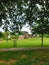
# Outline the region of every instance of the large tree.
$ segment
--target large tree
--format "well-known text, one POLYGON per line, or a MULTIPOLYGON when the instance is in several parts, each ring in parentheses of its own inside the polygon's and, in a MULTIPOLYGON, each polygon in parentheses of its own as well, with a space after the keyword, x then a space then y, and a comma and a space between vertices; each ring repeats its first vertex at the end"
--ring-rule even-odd
POLYGON ((32 31, 32 32, 35 31, 36 33, 40 33, 41 35, 42 41, 41 45, 43 46, 43 35, 44 33, 48 34, 49 32, 49 0, 28 0, 26 3, 24 0, 25 4, 24 2, 25 5, 23 7, 23 12, 25 13, 26 19, 25 17, 26 20, 25 21, 29 23, 27 24, 29 24, 32 31))
MULTIPOLYGON (((21 4, 22 6, 22 0, 16 0, 14 1, 10 0, 8 1, 4 0, 2 1, 1 2, 1 7, 4 7, 0 10, 1 14, 0 12, 1 19, 0 17, 1 21, 0 19, 1 23, 0 24, 2 23, 2 27, 5 31, 7 33, 9 31, 14 32, 15 36, 17 32, 19 35, 20 28, 21 30, 23 23, 24 25, 24 18, 25 16, 23 14, 21 4)), ((15 47, 15 42, 14 45, 15 47)))
POLYGON ((49 32, 49 1, 47 0, 40 0, 42 1, 38 1, 40 2, 36 4, 37 9, 36 20, 35 22, 36 24, 37 25, 35 31, 36 29, 36 32, 41 34, 42 35, 41 38, 42 36, 42 41, 41 46, 43 46, 43 37, 44 33, 48 34, 49 32))
MULTIPOLYGON (((24 23, 24 19, 25 19, 23 14, 21 4, 22 6, 22 0, 7 0, 9 1, 5 0, 1 0, 0 3, 1 1, 0 7, 1 5, 0 12, 0 26, 2 22, 4 26, 5 23, 5 27, 8 28, 7 26, 9 25, 16 25, 17 28, 18 26, 18 29, 21 28, 23 23, 24 23)), ((11 26, 9 26, 9 27, 10 27, 11 26)), ((4 29, 5 29, 5 28, 4 27, 4 29)), ((12 29, 11 28, 11 30, 12 30, 12 29)))

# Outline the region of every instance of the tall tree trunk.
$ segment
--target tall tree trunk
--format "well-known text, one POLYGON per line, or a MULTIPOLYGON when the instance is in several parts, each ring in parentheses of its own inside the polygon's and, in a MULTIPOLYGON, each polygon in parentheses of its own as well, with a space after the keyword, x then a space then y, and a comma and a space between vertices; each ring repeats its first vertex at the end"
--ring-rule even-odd
POLYGON ((18 40, 14 39, 14 43, 13 47, 16 47, 17 41, 18 40))
POLYGON ((6 34, 6 40, 8 44, 8 32, 6 31, 5 30, 6 34))
POLYGON ((42 32, 41 41, 41 46, 43 46, 43 34, 42 32))
POLYGON ((18 46, 17 45, 17 40, 18 40, 16 36, 16 30, 15 32, 15 36, 13 48, 14 47, 18 46))

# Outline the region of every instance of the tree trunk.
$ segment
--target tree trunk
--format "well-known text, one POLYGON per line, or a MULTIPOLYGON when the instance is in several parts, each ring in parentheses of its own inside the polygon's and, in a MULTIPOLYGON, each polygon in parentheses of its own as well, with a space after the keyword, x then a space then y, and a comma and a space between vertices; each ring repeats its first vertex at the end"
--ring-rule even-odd
POLYGON ((6 40, 8 44, 8 35, 6 30, 6 40))
POLYGON ((41 44, 42 47, 43 45, 43 33, 42 33, 41 44))
POLYGON ((17 40, 15 38, 13 47, 16 47, 17 40))
POLYGON ((19 39, 14 39, 13 43, 14 41, 14 43, 13 47, 17 47, 17 40, 19 39))

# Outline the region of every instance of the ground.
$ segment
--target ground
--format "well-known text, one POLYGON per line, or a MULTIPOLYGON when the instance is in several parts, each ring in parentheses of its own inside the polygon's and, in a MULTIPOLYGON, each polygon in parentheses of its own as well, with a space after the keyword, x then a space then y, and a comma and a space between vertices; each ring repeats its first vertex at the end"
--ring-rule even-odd
POLYGON ((49 65, 49 50, 44 49, 46 50, 35 49, 37 50, 23 50, 19 51, 21 50, 17 51, 10 51, 4 52, 0 52, 0 65, 49 65))

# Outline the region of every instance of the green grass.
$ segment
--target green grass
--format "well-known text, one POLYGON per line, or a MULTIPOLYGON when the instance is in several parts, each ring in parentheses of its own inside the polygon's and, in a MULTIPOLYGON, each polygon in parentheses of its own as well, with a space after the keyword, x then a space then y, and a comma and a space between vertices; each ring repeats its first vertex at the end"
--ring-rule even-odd
MULTIPOLYGON (((16 47, 30 47, 37 46, 41 46, 41 38, 30 38, 30 39, 18 40, 17 39, 16 47)), ((14 43, 13 40, 9 40, 8 42, 4 40, 3 42, 0 42, 0 48, 4 48, 2 47, 7 48, 13 47, 14 43)), ((44 42, 43 46, 49 46, 49 38, 44 37, 46 38, 44 38, 44 42)))
POLYGON ((7 42, 8 41, 4 41, 0 43, 0 48, 8 48, 13 47, 13 41, 9 41, 7 42))
POLYGON ((35 46, 41 46, 41 42, 40 38, 29 38, 31 39, 19 40, 18 41, 18 45, 17 43, 18 47, 22 46, 20 47, 28 47, 32 46, 30 47, 35 46))
POLYGON ((0 65, 49 65, 49 50, 40 50, 36 49, 38 50, 30 50, 18 51, 14 51, 4 52, 0 52, 0 65), (11 62, 9 61, 10 59, 12 60, 16 60, 15 61, 13 64, 12 62, 8 64, 8 62, 11 62), (3 62, 1 64, 1 61, 5 61, 3 62))

